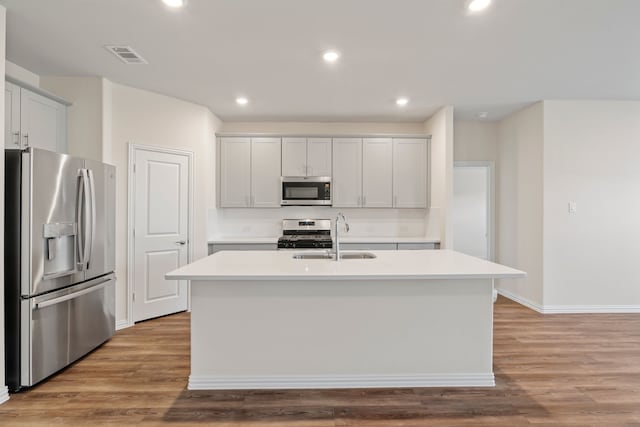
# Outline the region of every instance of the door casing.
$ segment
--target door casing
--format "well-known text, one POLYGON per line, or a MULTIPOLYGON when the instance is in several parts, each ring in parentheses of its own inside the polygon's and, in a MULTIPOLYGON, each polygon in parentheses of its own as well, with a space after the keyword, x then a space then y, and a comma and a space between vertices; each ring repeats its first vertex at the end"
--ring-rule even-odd
MULTIPOLYGON (((187 156, 189 161, 188 182, 188 209, 189 211, 187 225, 188 242, 187 255, 187 263, 191 262, 193 258, 193 243, 194 205, 193 197, 194 179, 193 169, 194 165, 193 158, 193 152, 139 144, 128 142, 128 208, 127 231, 127 257, 128 261, 127 266, 127 316, 126 323, 118 324, 118 329, 134 325, 134 315, 133 311, 134 301, 134 285, 135 281, 133 268, 131 268, 135 263, 135 241, 134 237, 135 209, 135 175, 134 171, 135 157, 135 152, 138 150, 187 156)), ((191 308, 190 295, 190 282, 187 281, 187 309, 189 312, 191 308)))

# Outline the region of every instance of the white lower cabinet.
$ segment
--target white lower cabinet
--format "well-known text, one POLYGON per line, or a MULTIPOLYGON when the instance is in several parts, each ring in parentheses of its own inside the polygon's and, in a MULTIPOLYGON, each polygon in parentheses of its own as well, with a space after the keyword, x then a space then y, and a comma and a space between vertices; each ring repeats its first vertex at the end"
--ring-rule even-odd
POLYGON ((430 242, 426 242, 422 243, 397 243, 397 250, 414 250, 435 249, 440 249, 440 243, 430 242))
POLYGON ((221 251, 232 250, 248 251, 259 250, 277 250, 277 244, 275 243, 269 244, 271 243, 210 243, 208 246, 208 253, 210 254, 221 251))
POLYGON ((222 137, 220 141, 220 207, 280 207, 281 145, 279 138, 222 137))
POLYGON ((356 243, 353 242, 349 243, 341 243, 341 249, 348 250, 414 250, 435 249, 439 249, 439 243, 428 242, 412 243, 403 243, 399 242, 395 243, 356 243))
POLYGON ((23 149, 29 147, 45 149, 50 151, 67 153, 67 106, 59 102, 5 80, 5 147, 23 149))
POLYGON ((341 243, 340 246, 341 250, 397 250, 397 243, 341 243))

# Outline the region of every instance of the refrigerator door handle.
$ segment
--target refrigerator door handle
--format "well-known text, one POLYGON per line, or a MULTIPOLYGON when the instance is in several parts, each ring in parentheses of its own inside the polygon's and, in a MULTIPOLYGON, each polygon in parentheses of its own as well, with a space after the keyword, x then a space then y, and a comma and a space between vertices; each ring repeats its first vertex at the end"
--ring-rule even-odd
POLYGON ((80 181, 79 186, 79 193, 77 210, 78 232, 78 240, 79 260, 78 265, 80 270, 83 270, 87 268, 89 252, 89 244, 88 246, 89 232, 88 228, 89 226, 89 202, 88 198, 89 184, 89 176, 86 169, 80 169, 79 174, 80 181))
POLYGON ((96 207, 95 186, 95 182, 93 172, 93 170, 89 169, 87 171, 89 183, 90 203, 90 215, 91 219, 90 226, 90 230, 88 248, 88 254, 86 260, 86 268, 88 269, 92 259, 94 240, 96 229, 96 207))
POLYGON ((101 289, 111 282, 111 278, 97 285, 84 289, 80 291, 69 294, 34 304, 34 309, 40 309, 73 299, 78 297, 101 289))

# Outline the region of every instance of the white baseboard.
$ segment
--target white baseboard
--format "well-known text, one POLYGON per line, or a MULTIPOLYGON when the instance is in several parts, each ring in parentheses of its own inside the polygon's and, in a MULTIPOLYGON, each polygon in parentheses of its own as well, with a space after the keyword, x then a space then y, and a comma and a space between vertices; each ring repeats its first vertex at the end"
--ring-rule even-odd
POLYGON ((131 322, 127 319, 123 319, 116 322, 116 324, 115 329, 118 330, 127 328, 133 326, 133 323, 131 322))
POLYGON ((527 299, 516 295, 502 289, 498 289, 498 294, 499 294, 509 299, 540 313, 543 313, 543 308, 542 306, 527 299))
POLYGON ((1 404, 9 400, 9 394, 8 389, 5 385, 4 387, 0 387, 0 404, 1 404))
POLYGON ((297 376, 258 376, 254 377, 242 376, 235 377, 229 376, 189 376, 188 390, 227 390, 250 389, 311 389, 356 388, 445 387, 492 387, 496 385, 493 373, 487 374, 440 374, 406 375, 359 375, 307 376, 303 375, 297 376))
POLYGON ((613 314, 617 313, 622 314, 640 313, 640 305, 540 305, 523 298, 504 290, 498 290, 499 294, 505 297, 543 314, 613 314))
POLYGON ((544 307, 542 313, 547 314, 586 314, 590 313, 597 314, 625 314, 640 313, 640 306, 636 305, 549 305, 544 307))

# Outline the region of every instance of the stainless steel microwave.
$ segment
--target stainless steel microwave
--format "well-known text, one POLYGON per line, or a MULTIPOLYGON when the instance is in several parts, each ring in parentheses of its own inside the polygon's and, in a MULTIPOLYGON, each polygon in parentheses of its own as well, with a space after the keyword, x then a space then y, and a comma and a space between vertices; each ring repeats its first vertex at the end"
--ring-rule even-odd
POLYGON ((331 177, 324 176, 320 177, 282 177, 281 180, 282 191, 281 206, 332 206, 332 200, 331 177))

